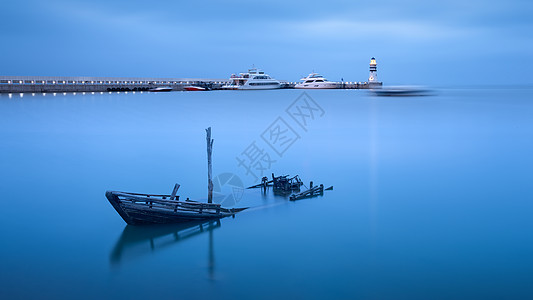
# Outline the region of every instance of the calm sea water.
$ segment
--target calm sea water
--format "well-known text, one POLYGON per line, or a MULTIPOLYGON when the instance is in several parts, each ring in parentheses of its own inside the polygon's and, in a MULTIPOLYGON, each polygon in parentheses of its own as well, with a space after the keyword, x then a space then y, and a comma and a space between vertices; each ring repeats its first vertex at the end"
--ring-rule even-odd
POLYGON ((136 299, 451 299, 533 299, 533 188, 533 89, 518 89, 441 89, 434 97, 377 98, 357 90, 308 91, 305 95, 299 90, 184 92, 152 94, 89 94, 0 96, 0 185, 1 196, 0 299, 26 298, 51 299, 115 298, 136 299), (143 227, 127 226, 104 197, 106 189, 150 193, 170 193, 175 182, 181 184, 179 195, 205 201, 207 181, 205 127, 213 127, 214 146, 213 171, 219 181, 217 202, 251 208, 233 218, 201 224, 143 227), (257 190, 240 189, 256 182, 255 177, 272 173, 298 175, 306 182, 335 186, 321 197, 294 202, 257 190))

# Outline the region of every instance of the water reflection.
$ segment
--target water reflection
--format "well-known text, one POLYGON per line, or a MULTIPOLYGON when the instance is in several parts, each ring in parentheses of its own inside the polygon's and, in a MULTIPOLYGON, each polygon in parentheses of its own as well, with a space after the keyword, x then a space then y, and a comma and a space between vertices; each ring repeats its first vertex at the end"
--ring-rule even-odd
POLYGON ((208 221, 200 221, 175 224, 144 226, 137 226, 127 225, 120 236, 110 254, 110 262, 112 266, 117 266, 124 262, 137 257, 153 253, 184 241, 192 237, 205 233, 209 233, 208 267, 210 278, 213 278, 215 266, 215 259, 213 241, 213 229, 221 227, 221 220, 210 220, 208 221))
MULTIPOLYGON (((31 92, 33 93, 7 93, 7 95, 3 93, 0 93, 0 98, 2 98, 6 96, 10 99, 14 98, 17 99, 23 98, 27 94, 31 94, 32 97, 38 96, 42 96, 44 97, 50 94, 45 92, 39 93, 31 92)), ((52 92, 51 95, 56 96, 75 96, 88 95, 88 94, 92 95, 96 95, 98 94, 103 95, 106 93, 102 92, 96 92, 98 93, 92 92, 52 92)), ((125 93, 123 94, 128 94, 128 92, 108 92, 108 94, 112 94, 114 93, 118 94, 125 93)), ((135 94, 135 91, 130 93, 135 94)))
MULTIPOLYGON (((14 99, 12 98, 18 99, 23 98, 27 94, 32 94, 30 95, 34 97, 37 96, 42 96, 44 97, 50 94, 54 96, 71 96, 92 95, 96 95, 98 94, 103 95, 107 93, 108 94, 136 94, 137 92, 135 91, 124 91, 120 92, 120 91, 113 92, 109 91, 110 92, 57 92, 45 93, 47 92, 37 93, 33 92, 29 93, 30 92, 22 93, 0 93, 0 98, 6 97, 6 96, 10 99, 14 99)), ((143 94, 143 91, 138 92, 143 94)))

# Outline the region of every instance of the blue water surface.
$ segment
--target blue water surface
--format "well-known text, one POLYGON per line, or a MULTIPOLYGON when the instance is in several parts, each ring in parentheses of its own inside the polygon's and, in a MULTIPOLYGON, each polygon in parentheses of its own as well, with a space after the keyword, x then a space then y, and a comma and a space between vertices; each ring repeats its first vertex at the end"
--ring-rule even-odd
POLYGON ((0 298, 69 299, 415 299, 533 299, 533 188, 533 88, 444 88, 431 97, 374 97, 363 90, 320 90, 303 93, 298 90, 147 93, 0 95, 0 183, 2 216, 0 220, 0 298), (220 187, 217 199, 232 207, 252 207, 233 218, 199 224, 146 227, 127 226, 104 197, 106 189, 150 193, 170 193, 175 182, 181 184, 179 195, 203 201, 207 198, 207 176, 205 128, 212 126, 214 140, 213 175, 231 174, 246 186, 255 184, 260 176, 299 174, 308 187, 309 181, 335 187, 320 197, 292 202, 285 197, 239 188, 238 180, 220 187))

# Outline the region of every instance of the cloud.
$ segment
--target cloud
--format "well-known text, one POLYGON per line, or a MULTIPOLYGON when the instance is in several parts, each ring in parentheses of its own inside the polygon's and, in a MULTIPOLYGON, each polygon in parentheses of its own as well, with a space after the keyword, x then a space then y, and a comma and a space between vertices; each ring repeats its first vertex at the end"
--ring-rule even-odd
POLYGON ((348 39, 359 38, 398 39, 419 40, 438 40, 460 38, 471 36, 475 34, 477 30, 460 28, 448 25, 414 20, 350 20, 327 19, 323 20, 317 20, 290 22, 284 22, 279 25, 287 29, 294 35, 299 35, 312 38, 348 39))

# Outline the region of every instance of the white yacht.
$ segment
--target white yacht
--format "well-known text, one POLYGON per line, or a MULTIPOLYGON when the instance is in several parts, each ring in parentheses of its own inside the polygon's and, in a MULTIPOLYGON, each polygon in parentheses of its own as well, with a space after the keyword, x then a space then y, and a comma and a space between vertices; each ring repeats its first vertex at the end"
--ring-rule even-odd
POLYGON ((256 90, 273 89, 277 89, 281 88, 281 82, 277 80, 272 78, 263 71, 256 68, 251 68, 253 69, 249 69, 247 73, 241 73, 238 75, 233 74, 230 79, 230 83, 228 85, 222 86, 222 89, 247 90, 256 90))
POLYGON ((335 82, 333 82, 329 81, 321 75, 317 73, 311 73, 305 78, 301 78, 302 82, 295 85, 295 88, 306 89, 331 89, 340 88, 342 84, 335 82))

